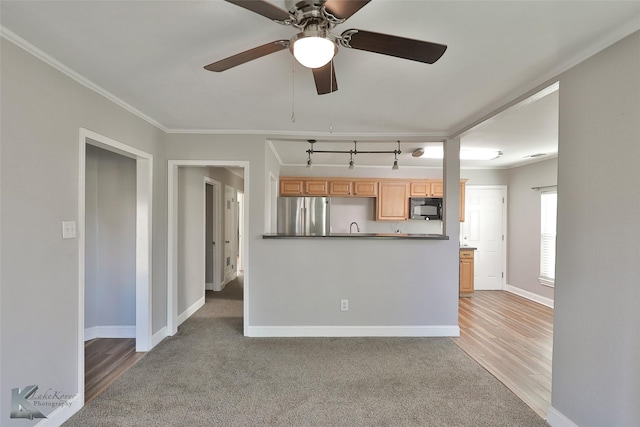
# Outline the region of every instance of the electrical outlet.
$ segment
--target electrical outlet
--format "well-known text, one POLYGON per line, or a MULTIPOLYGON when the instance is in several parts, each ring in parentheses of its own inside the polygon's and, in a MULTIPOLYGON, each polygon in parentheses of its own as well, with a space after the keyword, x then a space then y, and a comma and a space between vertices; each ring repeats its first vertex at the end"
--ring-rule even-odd
POLYGON ((340 308, 341 306, 341 311, 348 311, 349 307, 349 300, 347 299, 343 299, 342 298, 340 308))

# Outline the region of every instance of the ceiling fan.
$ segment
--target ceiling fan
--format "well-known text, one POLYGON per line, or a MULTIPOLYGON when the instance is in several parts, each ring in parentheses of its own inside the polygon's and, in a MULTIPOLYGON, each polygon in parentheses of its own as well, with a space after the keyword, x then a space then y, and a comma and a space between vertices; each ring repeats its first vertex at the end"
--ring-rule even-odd
POLYGON ((445 53, 446 45, 355 29, 349 29, 336 36, 331 32, 337 24, 341 24, 372 0, 285 0, 290 9, 286 11, 265 0, 224 0, 263 16, 277 23, 294 27, 301 31, 288 40, 277 40, 215 62, 204 67, 208 71, 221 72, 250 61, 288 48, 299 62, 304 66, 312 69, 317 91, 319 95, 337 91, 337 86, 333 62, 333 58, 338 51, 338 46, 342 47, 367 51, 425 63, 433 64, 445 53))

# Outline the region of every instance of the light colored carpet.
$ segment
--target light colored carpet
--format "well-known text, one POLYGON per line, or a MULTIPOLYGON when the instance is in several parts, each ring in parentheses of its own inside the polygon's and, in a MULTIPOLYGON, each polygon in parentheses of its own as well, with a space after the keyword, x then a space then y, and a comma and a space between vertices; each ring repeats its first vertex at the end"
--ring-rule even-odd
POLYGON ((508 389, 463 352, 449 338, 247 338, 242 336, 242 283, 236 280, 220 293, 207 292, 207 304, 180 327, 177 335, 166 339, 129 370, 101 395, 76 414, 64 426, 402 426, 546 426, 545 422, 508 389))

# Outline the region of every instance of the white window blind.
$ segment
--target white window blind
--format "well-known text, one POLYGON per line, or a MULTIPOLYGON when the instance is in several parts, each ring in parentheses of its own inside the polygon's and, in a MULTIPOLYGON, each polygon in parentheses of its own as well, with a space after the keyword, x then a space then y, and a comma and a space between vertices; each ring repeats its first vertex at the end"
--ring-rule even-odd
POLYGON ((540 261, 540 276, 539 280, 541 284, 553 287, 555 279, 556 238, 557 199, 557 191, 554 190, 541 193, 541 238, 540 261))

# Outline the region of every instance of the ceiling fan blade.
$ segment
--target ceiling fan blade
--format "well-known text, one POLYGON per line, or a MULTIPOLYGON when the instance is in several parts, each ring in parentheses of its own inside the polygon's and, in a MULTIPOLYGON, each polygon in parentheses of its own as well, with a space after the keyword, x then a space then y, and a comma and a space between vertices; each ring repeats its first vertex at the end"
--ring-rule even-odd
POLYGON ((217 72, 221 72, 250 61, 276 52, 285 49, 289 48, 289 40, 278 40, 240 53, 210 64, 204 67, 207 70, 217 72))
POLYGON ((346 20, 370 2, 372 0, 327 0, 324 4, 325 9, 332 15, 337 18, 346 20))
POLYGON ((347 47, 396 57, 426 63, 433 64, 443 55, 447 48, 446 45, 372 32, 367 31, 350 29, 342 33, 343 40, 347 47))
POLYGON ((330 93, 338 90, 333 61, 331 61, 322 67, 312 69, 318 95, 330 93))
POLYGON ((290 16, 288 12, 264 0, 224 0, 226 1, 263 16, 274 21, 281 22, 290 20, 290 16))

